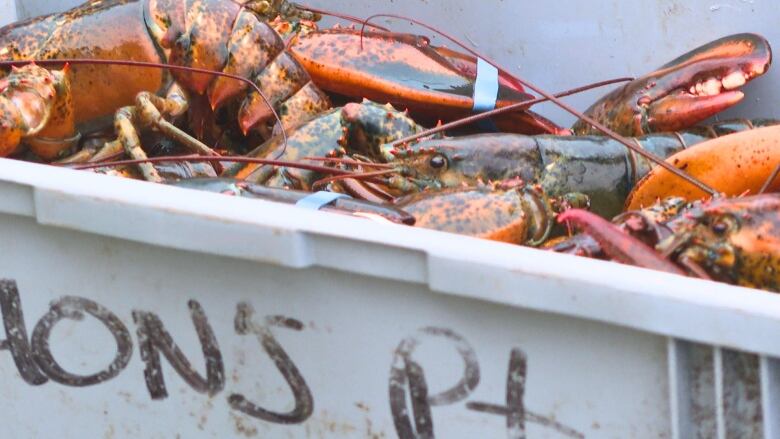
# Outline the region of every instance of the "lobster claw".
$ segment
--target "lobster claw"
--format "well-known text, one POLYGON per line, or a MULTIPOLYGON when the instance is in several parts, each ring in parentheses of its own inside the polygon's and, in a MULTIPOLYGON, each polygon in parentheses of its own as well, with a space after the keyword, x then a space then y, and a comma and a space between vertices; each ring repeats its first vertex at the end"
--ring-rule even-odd
MULTIPOLYGON (((759 193, 769 176, 780 161, 780 126, 769 126, 736 133, 706 141, 672 155, 667 161, 718 192, 731 196, 735 196, 746 193, 759 193)), ((654 204, 657 199, 672 196, 678 196, 691 201, 707 197, 709 195, 689 182, 681 180, 664 169, 657 166, 640 180, 626 199, 626 210, 634 210, 654 204)), ((780 190, 780 182, 772 182, 766 190, 773 191, 780 190)))
MULTIPOLYGON (((691 51, 655 71, 633 81, 607 95, 588 109, 585 114, 625 136, 638 136, 655 132, 673 131, 689 127, 710 117, 734 105, 743 99, 744 94, 736 89, 767 71, 771 61, 771 49, 767 40, 757 34, 738 34, 719 39, 691 51)), ((600 134, 595 129, 580 120, 573 128, 575 134, 600 134)))
POLYGON ((625 233, 614 224, 588 211, 579 209, 570 209, 558 215, 558 223, 573 223, 584 229, 586 233, 598 242, 601 248, 609 258, 618 262, 680 275, 686 275, 684 271, 638 239, 625 233))
MULTIPOLYGON (((334 28, 301 34, 292 40, 288 50, 307 70, 316 84, 324 90, 357 99, 364 98, 379 102, 389 102, 399 108, 409 109, 416 120, 425 120, 433 115, 447 122, 473 114, 477 66, 477 58, 432 45, 426 38, 417 35, 371 31, 362 32, 354 29, 334 28)), ((567 131, 541 116, 529 111, 520 111, 498 117, 495 122, 501 130, 529 134, 559 134, 567 131)), ((496 107, 502 107, 531 99, 530 95, 511 83, 506 75, 499 73, 496 107)))

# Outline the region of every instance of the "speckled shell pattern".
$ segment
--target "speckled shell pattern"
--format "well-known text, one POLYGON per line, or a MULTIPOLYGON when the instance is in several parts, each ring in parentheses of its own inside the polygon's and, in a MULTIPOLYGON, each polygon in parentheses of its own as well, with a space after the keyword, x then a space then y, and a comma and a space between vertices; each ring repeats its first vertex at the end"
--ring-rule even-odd
MULTIPOLYGON (((617 142, 604 136, 531 136, 497 133, 421 141, 409 147, 386 151, 387 159, 407 168, 418 183, 418 187, 453 187, 518 178, 530 184, 540 184, 548 198, 556 198, 571 193, 580 193, 589 196, 592 211, 604 217, 610 218, 620 213, 629 194, 636 183, 654 167, 649 161, 630 151, 617 142), (431 166, 431 159, 436 156, 444 157, 445 166, 435 168, 431 166)), ((668 157, 687 148, 695 151, 697 144, 727 134, 780 123, 775 119, 725 121, 676 133, 652 134, 631 139, 639 146, 661 157, 668 157)))
POLYGON ((436 230, 467 235, 502 242, 523 245, 537 245, 544 241, 551 229, 554 219, 549 203, 541 192, 530 188, 496 189, 485 187, 481 188, 455 188, 417 194, 399 200, 396 206, 414 215, 416 219, 416 226, 436 230))
POLYGON ((16 69, 0 81, 0 157, 5 157, 15 152, 18 148, 22 139, 42 132, 50 120, 55 119, 66 125, 70 120, 70 128, 73 129, 72 116, 67 105, 69 94, 67 80, 64 73, 59 71, 50 71, 36 65, 29 65, 16 69), (58 91, 61 92, 62 98, 58 100, 58 91))
POLYGON ((0 28, 0 59, 45 59, 84 58, 130 60, 171 64, 220 71, 244 77, 255 82, 267 98, 268 102, 249 90, 248 84, 233 80, 219 79, 212 75, 177 72, 170 74, 162 70, 136 67, 79 65, 73 67, 72 77, 74 101, 78 123, 84 125, 102 118, 111 118, 117 109, 133 103, 136 95, 142 91, 161 92, 169 86, 172 77, 189 93, 207 95, 214 111, 232 102, 237 110, 241 107, 239 125, 246 133, 263 123, 274 124, 272 108, 283 117, 286 126, 292 126, 330 107, 328 97, 312 83, 308 73, 285 51, 285 43, 276 31, 261 17, 243 7, 244 1, 230 0, 93 0, 67 12, 41 17, 0 28))
MULTIPOLYGON (((308 157, 331 157, 358 154, 374 159, 378 158, 380 145, 420 132, 423 129, 403 112, 397 110, 388 104, 383 105, 368 101, 360 103, 350 103, 342 107, 333 109, 300 125, 285 136, 279 135, 273 137, 248 155, 252 157, 296 161, 308 157)), ((284 167, 275 167, 250 164, 235 166, 229 169, 226 174, 252 183, 264 183, 270 186, 311 190, 314 181, 326 176, 315 172, 284 167)))
POLYGON ((686 236, 685 244, 672 255, 678 259, 685 257, 692 260, 705 270, 713 279, 743 286, 780 292, 780 194, 773 193, 763 195, 716 199, 711 201, 693 203, 672 220, 665 224, 678 236, 686 236))
MULTIPOLYGON (((694 126, 739 101, 696 99, 691 95, 684 96, 678 92, 687 92, 688 86, 695 85, 695 80, 708 72, 710 76, 726 75, 722 72, 744 71, 748 81, 765 73, 772 59, 771 49, 767 40, 759 35, 746 33, 727 36, 706 44, 682 55, 656 70, 617 88, 596 102, 585 111, 586 115, 623 136, 639 136, 652 133, 675 131, 694 126)), ((580 119, 572 128, 573 133, 580 135, 603 135, 601 131, 580 119)))
MULTIPOLYGON (((678 262, 691 261, 712 279, 732 284, 771 291, 780 292, 780 194, 773 193, 763 195, 725 198, 689 203, 680 197, 670 197, 644 209, 625 212, 613 220, 622 230, 663 253, 669 254, 669 259, 678 262)), ((545 247, 558 252, 582 255, 603 259, 609 259, 597 242, 587 234, 581 233, 565 239, 551 242, 545 247)))

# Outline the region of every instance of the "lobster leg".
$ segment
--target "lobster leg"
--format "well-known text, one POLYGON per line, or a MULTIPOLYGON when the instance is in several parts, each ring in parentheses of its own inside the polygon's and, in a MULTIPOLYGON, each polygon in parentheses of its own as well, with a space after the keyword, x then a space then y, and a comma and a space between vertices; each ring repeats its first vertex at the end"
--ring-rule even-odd
MULTIPOLYGON (((164 98, 148 92, 142 92, 137 95, 135 106, 124 107, 118 111, 115 117, 115 127, 120 141, 126 153, 135 160, 146 160, 147 156, 143 150, 137 132, 138 128, 152 127, 175 140, 197 154, 214 156, 218 155, 215 151, 169 122, 165 117, 176 117, 185 113, 189 107, 182 93, 175 85, 170 93, 164 98)), ((145 179, 149 181, 158 182, 163 181, 151 164, 142 164, 140 167, 145 179)), ((101 155, 105 154, 102 150, 101 155)))

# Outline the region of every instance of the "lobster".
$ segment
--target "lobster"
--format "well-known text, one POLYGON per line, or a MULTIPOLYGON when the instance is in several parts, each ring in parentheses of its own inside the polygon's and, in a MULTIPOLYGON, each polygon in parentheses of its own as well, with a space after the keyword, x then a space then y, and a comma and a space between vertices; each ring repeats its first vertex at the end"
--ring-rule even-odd
POLYGON ((586 211, 574 209, 559 215, 559 221, 575 223, 587 233, 549 246, 553 250, 610 259, 679 274, 688 274, 704 278, 743 286, 780 292, 780 194, 773 193, 744 197, 718 198, 688 203, 682 198, 669 198, 643 210, 628 211, 615 219, 617 226, 586 211))
MULTIPOLYGON (((178 65, 226 72, 255 80, 277 113, 282 113, 282 124, 290 127, 329 107, 328 97, 312 83, 307 73, 285 50, 285 43, 267 21, 267 17, 282 14, 287 18, 300 18, 308 15, 284 2, 268 2, 148 0, 144 1, 111 0, 90 2, 64 13, 41 17, 7 26, 0 31, 0 57, 6 60, 81 58, 134 61, 178 65)), ((126 150, 139 143, 133 125, 150 124, 167 132, 179 132, 160 122, 161 116, 178 116, 189 110, 191 123, 200 138, 216 123, 214 113, 226 108, 239 113, 234 123, 245 128, 251 123, 257 125, 273 117, 274 110, 269 107, 259 108, 251 103, 260 98, 251 93, 244 97, 246 84, 201 73, 173 70, 170 76, 165 70, 118 65, 71 65, 70 74, 75 121, 79 130, 88 132, 104 125, 116 112, 115 127, 126 150), (166 92, 164 99, 152 93, 166 92), (122 106, 138 105, 118 112, 122 106), (241 112, 240 108, 252 110, 241 112)))
MULTIPOLYGON (((0 60, 12 61, 34 60, 43 61, 81 58, 115 61, 117 65, 79 63, 70 67, 71 98, 76 127, 48 139, 53 146, 59 138, 59 148, 50 148, 40 155, 48 161, 68 152, 78 132, 90 132, 109 123, 112 116, 120 142, 111 142, 98 156, 102 159, 124 149, 136 157, 142 157, 137 128, 151 126, 201 154, 214 154, 212 150, 165 120, 188 113, 189 129, 198 138, 243 152, 245 143, 270 137, 274 115, 279 115, 282 128, 291 128, 330 108, 328 96, 312 82, 307 69, 313 69, 312 58, 303 55, 316 32, 309 32, 297 39, 297 33, 314 26, 308 21, 320 18, 285 1, 215 0, 198 1, 178 0, 111 0, 89 2, 67 12, 29 20, 0 29, 0 60), (260 89, 247 93, 248 85, 234 77, 250 78, 260 89), (153 68, 153 64, 183 67, 167 71, 153 68), (207 72, 222 72, 229 77, 214 75, 207 72), (137 65, 126 65, 129 59, 137 65)), ((415 59, 410 72, 380 79, 381 70, 362 72, 359 64, 352 67, 369 83, 371 78, 393 85, 375 97, 387 103, 393 95, 400 105, 417 102, 426 80, 448 78, 453 88, 431 92, 422 97, 443 109, 473 104, 473 99, 461 96, 463 89, 474 88, 476 59, 453 51, 427 46, 419 37, 400 34, 387 34, 381 39, 368 34, 368 51, 359 56, 374 56, 386 46, 370 43, 380 41, 415 59), (411 87, 406 73, 419 78, 411 87), (439 78, 430 77, 432 69, 440 74, 439 78)), ((499 87, 500 103, 519 102, 529 97, 521 88, 510 84, 503 73, 499 87)), ((523 117, 535 124, 534 132, 557 132, 558 127, 541 117, 523 117)), ((18 151, 14 144, 1 151, 3 155, 18 151)), ((36 138, 37 132, 29 131, 26 142, 36 138)), ((394 64, 394 59, 384 59, 382 65, 394 64)), ((321 49, 335 41, 317 43, 321 49)), ((361 95, 363 87, 349 87, 361 95)), ((353 38, 346 43, 359 45, 351 32, 353 38)), ((374 96, 369 86, 365 94, 374 96)), ((150 179, 157 179, 148 168, 150 179)))
MULTIPOLYGON (((528 136, 512 134, 482 134, 470 136, 426 140, 404 148, 383 145, 378 152, 386 162, 394 165, 397 173, 384 179, 388 189, 403 194, 421 191, 475 185, 481 182, 499 181, 519 178, 531 184, 539 184, 547 196, 555 198, 572 193, 585 194, 591 201, 591 210, 605 217, 612 217, 621 212, 627 197, 637 181, 653 169, 653 164, 625 148, 617 142, 603 136, 528 136)), ((667 157, 682 150, 696 155, 701 142, 736 131, 761 131, 752 128, 780 123, 773 120, 736 120, 722 122, 677 133, 653 134, 632 139, 642 148, 660 156, 667 157)))

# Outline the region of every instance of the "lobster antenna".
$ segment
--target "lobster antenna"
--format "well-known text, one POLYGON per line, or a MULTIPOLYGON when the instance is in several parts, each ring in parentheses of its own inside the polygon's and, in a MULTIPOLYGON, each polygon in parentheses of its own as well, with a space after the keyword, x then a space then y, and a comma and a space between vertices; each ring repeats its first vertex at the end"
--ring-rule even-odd
MULTIPOLYGON (((516 81, 522 86, 527 87, 555 104, 562 109, 589 124, 606 136, 618 142, 635 153, 651 161, 674 175, 695 186, 713 197, 717 197, 719 193, 704 183, 682 170, 675 167, 656 155, 636 145, 599 122, 585 115, 551 94, 530 82, 519 77, 511 76, 512 82, 516 81)), ((374 18, 385 17, 409 21, 424 27, 449 39, 473 55, 478 56, 477 52, 471 49, 464 43, 450 35, 432 26, 415 19, 394 14, 376 14, 366 19, 361 32, 361 36, 367 23, 374 18)), ((503 73, 508 71, 488 58, 481 58, 503 73)))
POLYGON ((230 162, 290 167, 299 169, 328 174, 349 175, 359 175, 362 173, 331 167, 279 160, 253 158, 241 156, 218 156, 184 155, 186 156, 167 156, 143 159, 144 160, 121 160, 110 162, 94 163, 73 165, 67 164, 52 164, 53 166, 64 167, 77 170, 84 170, 108 167, 115 167, 135 165, 146 163, 175 162, 230 162))
POLYGON ((365 180, 373 178, 392 174, 396 172, 393 168, 388 170, 372 171, 367 172, 347 174, 334 176, 321 179, 315 182, 312 186, 313 188, 317 188, 325 184, 342 180, 347 179, 365 180))
MULTIPOLYGON (((396 147, 426 137, 446 131, 458 128, 501 114, 527 109, 534 105, 548 101, 546 97, 542 97, 517 103, 500 108, 459 119, 406 137, 395 141, 389 145, 396 147)), ((600 82, 580 87, 555 94, 556 97, 564 97, 597 88, 618 83, 631 81, 635 78, 625 77, 600 82)))
MULTIPOLYGON (((358 17, 338 12, 312 7, 308 5, 304 4, 295 4, 298 8, 321 15, 325 15, 337 18, 357 24, 361 24, 365 23, 365 20, 358 17)), ((370 24, 368 25, 372 28, 386 32, 391 32, 390 29, 378 25, 370 24)))
POLYGON ((769 189, 769 188, 772 184, 777 178, 780 173, 780 163, 778 163, 778 164, 765 182, 762 187, 758 193, 760 195, 766 193, 769 189))
POLYGON ((107 65, 139 67, 174 70, 193 73, 197 73, 223 77, 243 82, 247 84, 258 93, 271 111, 274 117, 279 124, 283 138, 283 148, 277 158, 281 156, 286 151, 288 140, 287 134, 280 117, 269 100, 258 86, 252 81, 237 75, 206 69, 160 63, 126 60, 89 59, 79 58, 63 58, 65 59, 33 60, 10 60, 0 61, 0 67, 17 67, 32 64, 37 64, 42 66, 77 65, 107 65))
POLYGON ((379 163, 367 162, 351 159, 345 158, 323 157, 303 157, 302 160, 308 160, 320 162, 331 162, 341 164, 351 165, 356 166, 363 166, 372 168, 385 169, 390 169, 394 168, 394 165, 386 163, 379 163))

